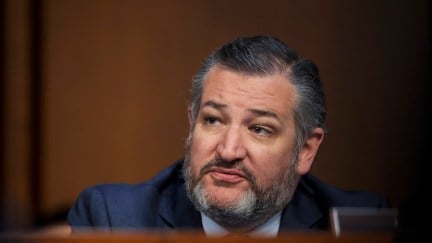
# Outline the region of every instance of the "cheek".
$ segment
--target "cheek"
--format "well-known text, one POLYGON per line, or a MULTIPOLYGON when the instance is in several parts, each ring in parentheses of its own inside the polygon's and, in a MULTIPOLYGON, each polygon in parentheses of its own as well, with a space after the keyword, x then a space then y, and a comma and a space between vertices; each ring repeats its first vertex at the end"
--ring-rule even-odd
POLYGON ((275 178, 279 176, 282 171, 286 171, 290 169, 291 161, 291 153, 285 151, 277 150, 279 151, 265 152, 261 151, 260 153, 256 153, 253 159, 255 165, 254 168, 255 175, 258 183, 264 185, 268 185, 273 182, 275 178))
POLYGON ((194 171, 198 170, 208 162, 214 159, 215 149, 215 147, 214 143, 211 138, 207 137, 203 137, 200 133, 195 132, 192 136, 190 150, 190 155, 194 170, 194 171))

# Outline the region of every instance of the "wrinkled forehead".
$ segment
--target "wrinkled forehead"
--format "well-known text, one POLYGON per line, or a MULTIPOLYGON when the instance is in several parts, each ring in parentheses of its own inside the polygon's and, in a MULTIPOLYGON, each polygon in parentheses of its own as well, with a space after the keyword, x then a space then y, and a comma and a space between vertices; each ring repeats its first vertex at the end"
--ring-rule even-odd
POLYGON ((260 74, 262 75, 235 72, 226 68, 218 67, 214 67, 207 73, 204 83, 201 104, 203 104, 209 100, 213 100, 230 105, 230 103, 246 106, 253 106, 265 109, 273 110, 279 113, 285 113, 292 110, 297 99, 297 93, 293 84, 286 73, 260 74))

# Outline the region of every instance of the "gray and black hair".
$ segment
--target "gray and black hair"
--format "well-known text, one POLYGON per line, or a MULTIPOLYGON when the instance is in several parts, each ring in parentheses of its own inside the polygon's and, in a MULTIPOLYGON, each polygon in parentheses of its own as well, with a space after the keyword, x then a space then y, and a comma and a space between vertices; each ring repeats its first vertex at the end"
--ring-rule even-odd
POLYGON ((192 124, 194 125, 200 110, 203 88, 206 76, 212 68, 217 66, 248 75, 253 75, 264 76, 279 73, 286 75, 287 79, 291 81, 295 88, 296 92, 296 98, 294 110, 294 115, 296 130, 296 151, 300 150, 306 138, 310 136, 313 129, 319 127, 325 129, 326 108, 325 107, 325 97, 321 81, 320 81, 318 69, 312 61, 300 59, 295 51, 276 38, 268 36, 253 36, 251 37, 243 37, 237 38, 232 41, 213 51, 203 62, 198 72, 194 77, 192 81, 190 109, 191 113, 192 124))

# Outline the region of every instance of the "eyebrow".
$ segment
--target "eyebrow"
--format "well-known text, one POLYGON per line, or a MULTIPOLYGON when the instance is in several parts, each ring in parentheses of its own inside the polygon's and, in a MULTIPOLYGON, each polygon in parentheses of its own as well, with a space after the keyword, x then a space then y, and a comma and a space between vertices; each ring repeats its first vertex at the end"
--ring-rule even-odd
POLYGON ((208 100, 210 101, 206 101, 203 105, 203 107, 207 107, 207 106, 220 110, 227 107, 227 105, 216 102, 212 100, 208 100))
MULTIPOLYGON (((280 120, 280 116, 276 113, 272 111, 267 110, 255 109, 248 109, 249 112, 252 113, 257 116, 262 117, 271 117, 277 119, 275 120, 280 120)), ((207 101, 203 104, 203 107, 211 107, 218 110, 222 110, 226 108, 227 106, 227 105, 219 103, 215 101, 211 100, 207 101)))
POLYGON ((250 112, 258 116, 267 117, 271 117, 276 119, 279 120, 280 118, 276 113, 268 110, 253 109, 249 109, 250 112))

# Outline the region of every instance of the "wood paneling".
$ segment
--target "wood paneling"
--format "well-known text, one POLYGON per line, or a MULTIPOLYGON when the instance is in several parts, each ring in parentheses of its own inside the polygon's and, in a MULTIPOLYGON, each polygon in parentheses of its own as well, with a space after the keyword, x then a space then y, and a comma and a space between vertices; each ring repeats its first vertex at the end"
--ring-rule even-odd
POLYGON ((28 161, 37 161, 38 194, 37 199, 38 210, 47 215, 68 208, 80 191, 90 185, 107 182, 138 182, 148 179, 158 171, 183 155, 183 146, 188 130, 186 111, 190 81, 205 56, 217 46, 239 35, 267 34, 276 36, 296 48, 301 56, 313 60, 318 64, 328 97, 328 132, 313 168, 313 173, 332 184, 344 188, 375 190, 389 195, 396 206, 409 196, 422 154, 423 131, 427 124, 423 124, 427 93, 429 46, 429 10, 427 1, 278 1, 214 1, 62 0, 37 1, 40 5, 40 70, 32 70, 29 66, 31 40, 27 7, 13 1, 8 1, 5 35, 6 59, 5 66, 7 105, 4 116, 5 130, 5 173, 7 185, 2 201, 24 203, 22 214, 33 215, 25 211, 34 196, 29 191, 29 174, 36 172, 28 161), (30 99, 31 76, 38 71, 40 86, 39 140, 31 140, 35 134, 28 130, 30 99), (37 158, 30 159, 29 141, 39 141, 37 158), (16 200, 11 191, 21 195, 16 200))

